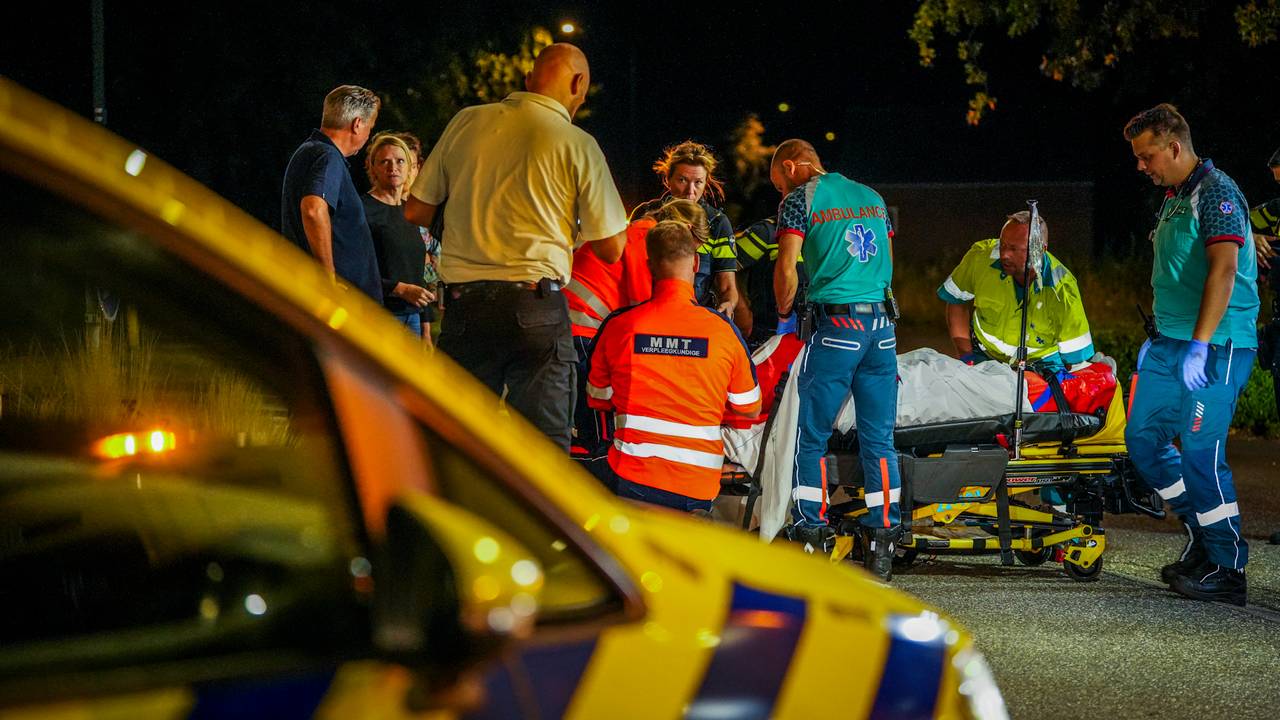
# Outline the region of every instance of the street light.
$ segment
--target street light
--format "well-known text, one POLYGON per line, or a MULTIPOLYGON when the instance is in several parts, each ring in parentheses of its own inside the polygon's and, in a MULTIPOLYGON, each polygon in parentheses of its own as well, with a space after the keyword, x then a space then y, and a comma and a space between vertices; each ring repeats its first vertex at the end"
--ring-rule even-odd
POLYGON ((567 35, 571 35, 575 33, 577 29, 576 25, 571 21, 564 21, 560 26, 560 30, 563 34, 567 35))

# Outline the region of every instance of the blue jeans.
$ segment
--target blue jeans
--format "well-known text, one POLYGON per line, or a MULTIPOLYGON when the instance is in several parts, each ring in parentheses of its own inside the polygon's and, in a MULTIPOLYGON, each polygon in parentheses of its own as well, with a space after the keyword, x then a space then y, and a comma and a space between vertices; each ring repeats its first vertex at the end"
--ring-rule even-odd
POLYGON ((415 336, 422 337, 422 325, 420 312, 415 309, 411 311, 393 313, 397 320, 407 327, 415 336))
POLYGON ((1162 336, 1153 341, 1131 384, 1129 414, 1125 437, 1128 452, 1140 474, 1188 525, 1200 530, 1211 563, 1241 570, 1248 561, 1248 547, 1240 532, 1240 519, 1231 472, 1225 457, 1227 436, 1239 394, 1246 384, 1257 352, 1252 349, 1236 349, 1231 346, 1211 346, 1206 368, 1211 385, 1189 393, 1182 382, 1181 362, 1190 343, 1162 336), (1181 439, 1181 452, 1171 443, 1176 437, 1181 439))
POLYGON ((897 400, 896 328, 885 313, 877 312, 821 317, 810 340, 798 378, 799 422, 793 489, 797 524, 813 526, 826 523, 827 471, 824 460, 834 420, 850 390, 853 395, 868 514, 861 521, 871 527, 895 527, 901 522, 898 504, 901 485, 897 455, 893 442, 897 400))
POLYGON ((632 482, 615 474, 615 493, 620 497, 665 507, 685 512, 692 512, 696 510, 710 511, 712 507, 712 500, 699 500, 660 489, 632 482))

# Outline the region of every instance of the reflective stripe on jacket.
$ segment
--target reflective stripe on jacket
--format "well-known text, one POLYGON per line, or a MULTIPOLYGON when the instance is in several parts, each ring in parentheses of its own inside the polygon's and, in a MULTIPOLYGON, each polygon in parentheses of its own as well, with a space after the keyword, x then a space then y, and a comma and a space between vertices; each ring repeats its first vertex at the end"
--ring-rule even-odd
POLYGON ((760 389, 744 342, 728 318, 695 303, 692 285, 676 279, 657 282, 651 300, 615 313, 606 320, 594 342, 587 391, 592 408, 616 411, 616 434, 608 459, 613 470, 626 480, 701 500, 710 500, 718 494, 723 456, 721 426, 727 410, 749 416, 760 412, 760 389))
POLYGON ((571 280, 564 289, 573 335, 588 338, 594 337, 606 317, 615 310, 647 300, 651 293, 652 277, 647 265, 645 235, 656 224, 653 220, 643 219, 629 224, 622 260, 611 264, 604 263, 587 243, 574 253, 571 280))

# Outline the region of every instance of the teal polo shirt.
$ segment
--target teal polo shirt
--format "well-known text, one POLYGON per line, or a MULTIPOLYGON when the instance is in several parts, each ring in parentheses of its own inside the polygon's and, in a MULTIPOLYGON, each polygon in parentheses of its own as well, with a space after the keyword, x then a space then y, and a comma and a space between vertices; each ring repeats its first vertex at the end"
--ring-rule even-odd
POLYGON ((815 303, 836 304, 884 301, 892 278, 891 238, 892 226, 883 199, 872 189, 836 173, 827 173, 812 179, 787 195, 780 208, 777 234, 795 234, 803 237, 802 253, 809 278, 808 300, 815 303))
POLYGON ((1206 247, 1223 242, 1233 243, 1239 248, 1237 269, 1228 307, 1209 343, 1224 346, 1229 339, 1239 349, 1257 348, 1256 321, 1260 305, 1257 287, 1257 265, 1247 202, 1235 182, 1205 158, 1181 186, 1169 190, 1159 212, 1157 224, 1151 235, 1154 255, 1152 278, 1156 326, 1162 335, 1184 341, 1191 341, 1203 296, 1208 268, 1206 247))

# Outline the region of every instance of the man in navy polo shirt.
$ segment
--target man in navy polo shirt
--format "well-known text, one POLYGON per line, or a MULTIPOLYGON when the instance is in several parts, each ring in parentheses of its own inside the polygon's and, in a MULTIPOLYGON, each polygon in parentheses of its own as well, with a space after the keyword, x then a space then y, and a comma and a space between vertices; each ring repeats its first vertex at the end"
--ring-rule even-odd
POLYGON ((331 273, 364 292, 380 303, 383 299, 375 252, 362 201, 354 186, 346 160, 364 146, 376 122, 381 100, 371 91, 354 85, 343 85, 330 92, 325 98, 321 125, 294 153, 286 170, 282 191, 282 232, 286 238, 308 252, 331 273))

